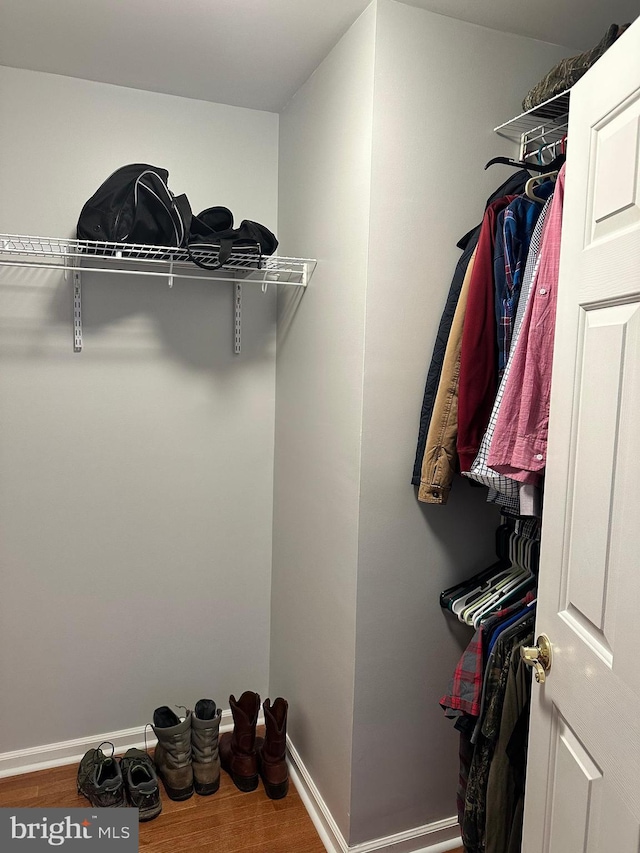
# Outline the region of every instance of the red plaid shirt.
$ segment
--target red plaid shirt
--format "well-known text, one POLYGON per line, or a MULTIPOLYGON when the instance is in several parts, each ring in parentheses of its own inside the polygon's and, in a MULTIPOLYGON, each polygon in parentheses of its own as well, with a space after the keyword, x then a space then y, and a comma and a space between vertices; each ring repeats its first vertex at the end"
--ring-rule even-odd
POLYGON ((483 629, 481 625, 475 633, 471 641, 463 653, 456 667, 446 695, 440 699, 440 704, 445 710, 450 709, 462 711, 474 717, 479 717, 484 671, 484 657, 482 637, 483 629))
POLYGON ((529 592, 522 601, 494 614, 483 624, 476 631, 471 641, 463 653, 455 669, 446 694, 440 700, 440 704, 446 712, 450 709, 463 712, 477 718, 480 714, 483 682, 485 666, 484 643, 485 636, 490 633, 498 622, 521 608, 535 597, 533 593, 529 592))

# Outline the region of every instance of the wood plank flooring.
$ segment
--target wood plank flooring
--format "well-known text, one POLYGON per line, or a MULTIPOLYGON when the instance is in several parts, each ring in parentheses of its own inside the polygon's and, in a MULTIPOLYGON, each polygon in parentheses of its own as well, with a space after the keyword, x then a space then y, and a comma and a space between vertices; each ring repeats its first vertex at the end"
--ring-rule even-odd
MULTIPOLYGON (((181 803, 171 801, 161 788, 163 811, 158 818, 140 825, 140 850, 147 853, 246 853, 325 853, 325 849, 294 786, 290 785, 288 796, 280 801, 268 800, 261 783, 255 792, 243 793, 237 790, 226 773, 222 772, 220 790, 210 797, 195 796, 181 803)), ((0 807, 88 807, 88 801, 76 793, 76 765, 45 770, 0 780, 0 807)))
MULTIPOLYGON (((161 788, 163 811, 158 818, 140 825, 140 850, 149 853, 264 853, 324 853, 325 849, 294 786, 290 785, 288 796, 280 801, 268 800, 261 783, 256 791, 248 794, 239 792, 226 773, 222 772, 220 790, 210 797, 195 796, 181 803, 171 801, 161 788)), ((76 793, 77 764, 0 779, 0 807, 88 807, 88 801, 76 793)), ((465 853, 460 848, 452 853, 465 853)))

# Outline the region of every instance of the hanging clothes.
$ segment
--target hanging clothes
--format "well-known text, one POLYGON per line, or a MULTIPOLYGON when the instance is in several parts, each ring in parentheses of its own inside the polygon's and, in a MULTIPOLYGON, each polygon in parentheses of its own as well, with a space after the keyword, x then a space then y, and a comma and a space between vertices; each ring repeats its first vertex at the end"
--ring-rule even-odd
POLYGON ((498 737, 495 747, 488 778, 486 800, 485 853, 505 853, 509 850, 519 851, 521 846, 528 726, 531 692, 532 670, 523 661, 520 654, 513 654, 508 675, 498 737))
POLYGON ((457 440, 458 392, 462 335, 469 289, 475 262, 475 249, 466 271, 447 344, 440 381, 438 387, 423 457, 418 498, 421 502, 443 504, 447 502, 457 462, 456 444, 457 440))
POLYGON ((488 853, 487 844, 493 845, 492 853, 505 853, 508 845, 520 838, 522 821, 522 795, 527 741, 528 673, 518 667, 522 646, 532 644, 535 615, 535 587, 539 554, 539 523, 534 519, 518 522, 506 521, 496 530, 496 551, 498 562, 471 578, 441 593, 440 603, 444 610, 463 619, 470 607, 482 615, 472 639, 460 658, 445 694, 439 701, 446 717, 452 721, 460 736, 459 756, 460 766, 457 794, 458 812, 466 853, 488 853), (482 600, 485 595, 492 601, 492 592, 501 588, 505 575, 520 569, 525 567, 530 573, 530 583, 515 589, 513 594, 483 609, 482 600))
POLYGON ((485 675, 486 693, 486 707, 481 718, 480 731, 477 740, 469 773, 462 830, 463 842, 467 853, 481 853, 484 849, 487 812, 487 789, 490 770, 495 747, 498 737, 507 682, 512 655, 519 654, 521 645, 530 645, 533 641, 533 620, 531 616, 528 623, 515 625, 504 631, 490 656, 485 675))
MULTIPOLYGON (((521 613, 522 601, 498 612, 477 630, 455 669, 446 694, 439 700, 447 718, 455 720, 455 728, 460 732, 459 757, 459 777, 456 798, 460 826, 463 826, 469 775, 474 755, 475 745, 472 741, 472 735, 481 714, 487 643, 487 634, 493 627, 509 617, 515 612, 521 613)), ((527 593, 523 602, 531 601, 533 593, 527 593)))
POLYGON ((500 505, 509 509, 515 514, 520 513, 519 484, 489 467, 487 459, 505 387, 509 377, 525 311, 537 273, 539 252, 546 220, 551 202, 547 200, 539 215, 532 235, 520 297, 515 319, 511 352, 495 399, 486 432, 483 437, 476 457, 469 472, 464 472, 464 476, 494 489, 499 493, 497 501, 500 505))
MULTIPOLYGON (((512 330, 514 318, 517 308, 532 235, 541 211, 542 204, 524 195, 515 199, 505 210, 500 231, 502 252, 500 257, 497 240, 494 262, 496 288, 495 302, 498 348, 498 375, 501 377, 506 365, 511 345, 512 330)), ((544 202, 553 193, 554 185, 553 181, 547 181, 536 188, 536 196, 544 202)))
POLYGON ((540 252, 539 268, 535 287, 527 308, 509 376, 500 405, 487 460, 490 467, 514 480, 537 485, 546 463, 546 457, 552 364, 563 208, 565 166, 559 173, 544 231, 544 237, 540 252))
POLYGON ((497 336, 495 316, 495 291, 493 258, 496 235, 496 219, 499 213, 513 201, 516 196, 507 196, 490 204, 486 210, 479 239, 467 302, 461 349, 458 406, 458 428, 457 449, 461 471, 469 471, 474 460, 487 425, 498 385, 497 376, 497 336))
MULTIPOLYGON (((447 342, 464 277, 469 261, 477 245, 481 229, 481 223, 466 234, 457 245, 463 252, 457 264, 439 326, 430 365, 428 370, 420 416, 419 431, 411 484, 419 486, 426 441, 442 369, 447 342)), ((525 185, 530 176, 528 172, 520 170, 511 175, 487 200, 486 208, 494 201, 507 195, 522 193, 525 185)))

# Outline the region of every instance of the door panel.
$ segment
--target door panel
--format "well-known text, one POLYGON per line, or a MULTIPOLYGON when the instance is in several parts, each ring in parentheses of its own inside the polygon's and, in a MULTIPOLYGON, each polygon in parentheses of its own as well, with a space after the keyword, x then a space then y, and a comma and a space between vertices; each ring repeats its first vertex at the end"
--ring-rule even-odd
POLYGON ((576 387, 577 405, 572 515, 569 519, 568 537, 569 565, 565 604, 567 615, 578 621, 591 637, 596 651, 600 651, 611 664, 615 626, 615 572, 610 571, 617 450, 620 440, 620 401, 631 395, 629 363, 635 356, 633 344, 637 337, 637 326, 640 321, 640 305, 633 303, 586 311, 581 327, 580 379, 576 387))
POLYGON ((589 835, 595 815, 599 810, 599 800, 602 789, 602 773, 590 756, 584 746, 564 720, 556 713, 554 721, 554 748, 555 764, 553 778, 553 804, 550 825, 550 835, 549 848, 550 853, 565 853, 569 850, 588 850, 589 835))
POLYGON ((598 239, 615 236, 621 229, 640 225, 640 189, 638 157, 640 142, 640 97, 634 96, 618 110, 613 111, 593 128, 593 211, 591 215, 591 242, 598 239))
POLYGON ((640 853, 640 666, 636 649, 640 600, 640 25, 637 21, 575 86, 571 96, 567 166, 542 537, 537 629, 553 641, 553 664, 544 685, 533 684, 523 853, 640 853))

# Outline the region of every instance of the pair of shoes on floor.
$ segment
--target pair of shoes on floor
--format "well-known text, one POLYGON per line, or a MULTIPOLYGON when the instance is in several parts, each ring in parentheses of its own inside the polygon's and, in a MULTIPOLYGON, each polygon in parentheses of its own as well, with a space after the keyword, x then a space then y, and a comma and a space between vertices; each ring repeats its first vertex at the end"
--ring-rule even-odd
POLYGON ((182 720, 167 706, 158 707, 154 712, 152 728, 158 740, 154 755, 155 766, 169 797, 173 800, 181 801, 190 798, 194 791, 201 796, 211 795, 218 790, 220 781, 220 762, 218 744, 221 711, 212 699, 201 699, 196 704, 193 713, 185 708, 186 716, 182 720))
POLYGON ((93 807, 125 807, 130 806, 139 809, 139 818, 141 822, 150 820, 158 816, 162 810, 158 781, 152 760, 146 752, 135 748, 129 749, 121 760, 115 757, 113 744, 104 741, 98 748, 87 751, 80 762, 77 777, 77 791, 87 798, 93 807), (111 748, 111 755, 106 756, 101 747, 107 743, 111 748))
POLYGON ((256 728, 260 705, 260 697, 257 693, 245 691, 237 701, 232 694, 229 700, 234 722, 233 732, 223 734, 220 739, 220 755, 222 767, 231 777, 237 788, 245 793, 256 789, 261 777, 267 796, 272 799, 280 799, 286 796, 289 784, 286 760, 286 729, 288 709, 288 702, 279 696, 271 705, 270 699, 266 699, 263 705, 265 721, 265 738, 256 737, 256 728))

